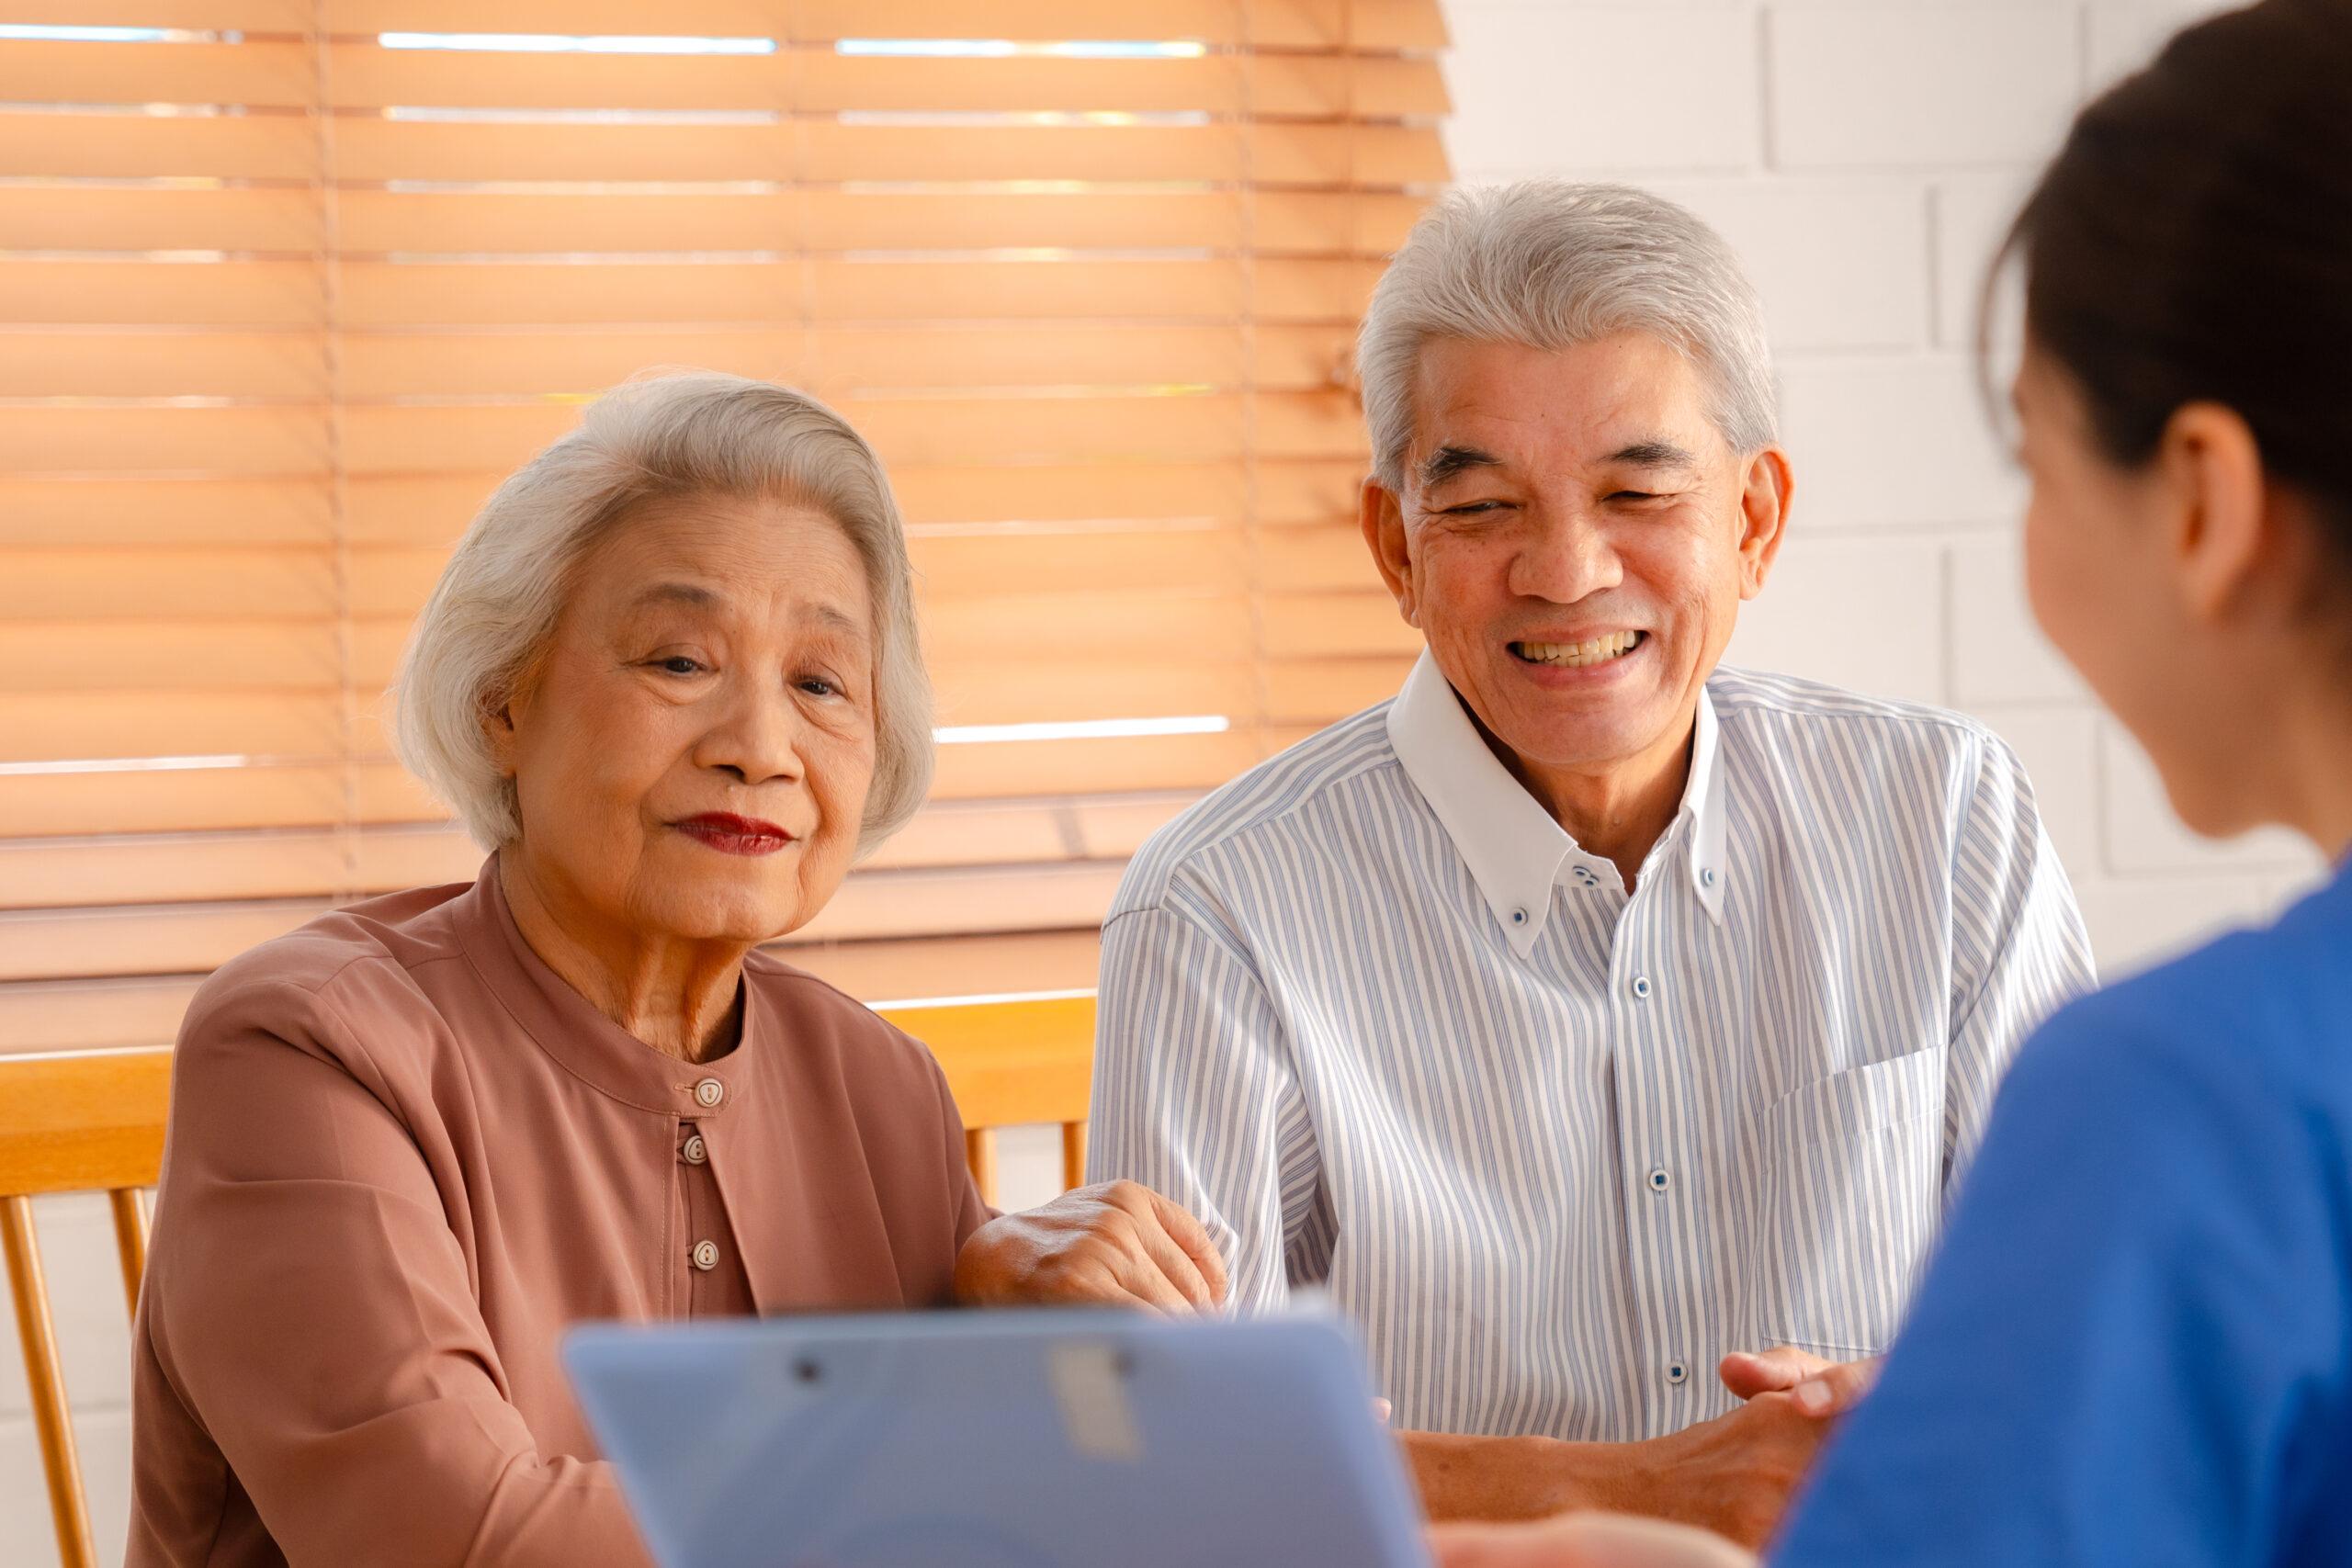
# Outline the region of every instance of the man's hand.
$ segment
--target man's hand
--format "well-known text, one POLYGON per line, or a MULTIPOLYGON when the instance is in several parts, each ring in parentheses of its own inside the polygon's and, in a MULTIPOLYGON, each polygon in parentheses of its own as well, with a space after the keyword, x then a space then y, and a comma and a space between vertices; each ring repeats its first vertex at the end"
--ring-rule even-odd
POLYGON ((1763 1393, 1730 1413, 1669 1436, 1604 1450, 1611 1461, 1596 1469, 1584 1490, 1597 1506, 1702 1527, 1753 1551, 1768 1540, 1831 1429, 1830 1424, 1804 1412, 1788 1393, 1763 1393))
POLYGON ((1212 1308, 1223 1301, 1228 1285, 1223 1261, 1200 1222, 1182 1206, 1131 1180, 1080 1188, 1037 1209, 1003 1216, 978 1229, 964 1246, 957 1261, 954 1284, 958 1301, 972 1305, 1087 1303, 1149 1307, 1171 1313, 1212 1308))
POLYGON ((1438 1568, 1754 1568, 1756 1559, 1748 1552, 1704 1531, 1662 1521, 1586 1512, 1528 1524, 1438 1526, 1430 1534, 1438 1568))
POLYGON ((1734 1353, 1723 1359, 1718 1372, 1725 1387, 1736 1396, 1747 1401, 1768 1393, 1787 1393, 1804 1413, 1822 1420, 1844 1415, 1857 1405, 1875 1382, 1882 1361, 1877 1358, 1840 1363, 1829 1361, 1796 1348, 1784 1346, 1768 1351, 1734 1353))

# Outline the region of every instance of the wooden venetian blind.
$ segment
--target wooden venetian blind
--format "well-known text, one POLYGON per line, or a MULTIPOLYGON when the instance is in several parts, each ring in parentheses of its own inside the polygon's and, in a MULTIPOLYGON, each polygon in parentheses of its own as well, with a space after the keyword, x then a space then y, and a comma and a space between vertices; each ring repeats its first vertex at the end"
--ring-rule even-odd
POLYGON ((1185 801, 1310 728, 1394 692, 1409 649, 1351 521, 1364 452, 1342 369, 1359 307, 1442 167, 1437 0, 0 0, 0 1050, 166 1036, 194 980, 229 955, 354 896, 470 874, 479 857, 389 757, 379 701, 409 621, 473 509, 503 472, 570 424, 584 397, 648 366, 707 366, 802 384, 840 406, 884 453, 910 517, 944 739, 934 803, 804 934, 807 962, 872 998, 1090 985, 1093 926, 1132 848, 1185 801))

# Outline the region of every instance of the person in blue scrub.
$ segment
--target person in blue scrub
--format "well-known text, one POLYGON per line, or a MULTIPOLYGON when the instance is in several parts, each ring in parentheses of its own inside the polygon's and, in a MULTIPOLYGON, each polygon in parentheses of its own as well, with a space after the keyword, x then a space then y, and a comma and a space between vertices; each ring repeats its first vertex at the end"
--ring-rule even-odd
MULTIPOLYGON (((2179 816, 2209 836, 2284 823, 2323 849, 2334 876, 2266 929, 2238 933, 2064 1009, 2021 1050, 1908 1321, 1874 1388, 1846 1418, 1768 1556, 1774 1568, 2308 1568, 2352 1562, 2352 0, 2271 0, 2182 32, 2152 65, 2084 110, 2010 236, 2025 272, 2026 344, 2012 394, 2032 494, 2025 528, 2030 599, 2049 636, 2154 760, 2179 816)), ((1645 1521, 1592 1516, 1437 1535, 1446 1568, 1713 1568, 1754 1561, 1720 1540, 1645 1521)), ((1780 1397, 1813 1409, 1845 1398, 1849 1368, 1803 1367, 1780 1397)))

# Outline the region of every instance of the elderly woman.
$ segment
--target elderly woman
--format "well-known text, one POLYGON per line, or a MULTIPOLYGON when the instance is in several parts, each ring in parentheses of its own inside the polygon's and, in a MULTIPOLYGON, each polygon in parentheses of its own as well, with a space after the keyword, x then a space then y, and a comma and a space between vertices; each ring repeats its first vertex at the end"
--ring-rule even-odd
POLYGON ((492 852, 474 883, 401 892, 344 908, 226 964, 199 992, 182 1028, 152 1264, 137 1323, 130 1564, 605 1564, 643 1561, 619 1495, 568 1393, 556 1347, 568 1323, 1048 1297, 1206 1305, 1224 1289, 1216 1254, 1189 1217, 1139 1188, 1088 1189, 1031 1215, 991 1220, 967 1176, 958 1113, 929 1054, 851 999, 757 949, 817 914, 857 856, 909 819, 928 784, 930 735, 901 525, 875 454, 834 412, 786 388, 692 374, 628 386, 502 486, 475 520, 418 623, 399 680, 399 748, 492 852))

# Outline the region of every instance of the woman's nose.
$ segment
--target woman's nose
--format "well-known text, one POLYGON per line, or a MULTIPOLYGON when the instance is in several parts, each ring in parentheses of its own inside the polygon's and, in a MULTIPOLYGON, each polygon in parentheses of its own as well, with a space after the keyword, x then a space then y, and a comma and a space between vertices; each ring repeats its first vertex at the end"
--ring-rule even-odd
POLYGON ((781 693, 744 694, 729 705, 726 716, 705 735, 697 760, 703 765, 729 773, 749 784, 799 778, 806 769, 801 750, 803 719, 788 696, 781 693))

